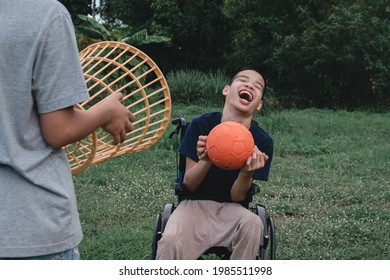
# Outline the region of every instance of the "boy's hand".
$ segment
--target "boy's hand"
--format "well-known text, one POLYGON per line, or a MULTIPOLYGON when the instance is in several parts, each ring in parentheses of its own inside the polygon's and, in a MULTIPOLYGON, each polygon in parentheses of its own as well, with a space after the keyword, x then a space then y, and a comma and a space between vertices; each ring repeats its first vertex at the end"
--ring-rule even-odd
POLYGON ((123 98, 123 93, 115 93, 107 97, 99 106, 104 106, 108 113, 108 120, 101 128, 113 136, 113 141, 114 145, 125 142, 126 134, 135 129, 132 123, 135 119, 134 115, 120 102, 123 98))
POLYGON ((269 157, 264 153, 259 150, 257 146, 255 146, 254 149, 254 151, 251 157, 249 157, 245 164, 241 169, 241 171, 248 172, 252 172, 256 170, 264 167, 266 162, 267 161, 269 157))
POLYGON ((206 145, 207 136, 202 136, 201 134, 198 138, 197 147, 197 153, 199 160, 202 160, 207 162, 211 162, 207 154, 206 145))

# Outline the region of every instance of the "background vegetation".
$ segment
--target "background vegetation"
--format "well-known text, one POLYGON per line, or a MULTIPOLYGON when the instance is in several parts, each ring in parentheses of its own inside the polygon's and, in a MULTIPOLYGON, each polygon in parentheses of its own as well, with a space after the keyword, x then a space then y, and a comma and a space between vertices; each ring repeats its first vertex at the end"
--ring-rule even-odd
MULTIPOLYGON (((191 0, 186 1, 178 0, 102 0, 98 13, 103 19, 107 28, 116 28, 121 25, 129 25, 134 33, 145 29, 151 34, 171 38, 170 44, 148 44, 139 47, 155 60, 164 73, 181 70, 197 70, 205 72, 221 70, 228 74, 245 65, 257 66, 268 77, 269 85, 281 105, 286 108, 339 108, 351 110, 358 108, 370 108, 385 110, 390 106, 389 88, 390 68, 390 6, 387 0, 341 0, 315 1, 277 0, 273 1, 255 0, 211 0, 207 1, 191 0)), ((71 13, 85 13, 89 1, 61 1, 69 4, 71 13)))
MULTIPOLYGON (((388 231, 390 224, 390 178, 388 174, 390 153, 390 114, 307 109, 303 110, 285 110, 265 116, 257 115, 256 120, 273 136, 275 143, 275 152, 269 181, 265 183, 259 182, 261 193, 255 196, 255 202, 263 203, 276 220, 277 232, 277 259, 390 259, 390 238, 388 231)), ((175 138, 169 141, 167 132, 156 145, 143 152, 113 159, 90 168, 74 176, 84 236, 80 248, 83 259, 149 259, 151 255, 151 245, 156 213, 162 213, 165 203, 176 202, 172 185, 176 175, 175 162, 175 138)), ((188 120, 202 112, 216 110, 220 107, 178 105, 174 107, 174 116, 184 114, 188 120)), ((168 132, 175 128, 170 125, 168 132)))

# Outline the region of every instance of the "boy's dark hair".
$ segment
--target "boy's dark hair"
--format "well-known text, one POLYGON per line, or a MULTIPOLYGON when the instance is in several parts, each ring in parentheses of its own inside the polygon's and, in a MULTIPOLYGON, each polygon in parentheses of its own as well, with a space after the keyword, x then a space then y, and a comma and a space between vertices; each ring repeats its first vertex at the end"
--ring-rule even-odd
POLYGON ((266 83, 266 78, 258 69, 254 67, 248 67, 250 66, 242 68, 240 70, 235 73, 229 81, 228 84, 230 86, 236 78, 238 74, 239 73, 246 70, 251 70, 256 72, 262 76, 264 80, 264 87, 262 95, 262 99, 265 95, 267 82, 266 83))

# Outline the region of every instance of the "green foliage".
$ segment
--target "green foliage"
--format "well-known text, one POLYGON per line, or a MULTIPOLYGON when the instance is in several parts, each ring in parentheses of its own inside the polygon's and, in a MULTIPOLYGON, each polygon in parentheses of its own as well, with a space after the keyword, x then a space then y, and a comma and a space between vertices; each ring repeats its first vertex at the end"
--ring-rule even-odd
POLYGON ((305 84, 302 83, 302 87, 306 93, 306 100, 312 102, 314 106, 355 107, 359 104, 367 104, 374 98, 379 102, 390 101, 384 93, 390 89, 383 84, 383 79, 390 76, 390 68, 382 67, 383 63, 390 60, 389 52, 383 52, 381 57, 377 57, 378 51, 390 48, 390 35, 389 22, 385 25, 377 18, 371 18, 369 14, 365 12, 366 8, 356 4, 349 6, 340 6, 333 9, 326 20, 317 24, 317 30, 309 30, 302 33, 297 39, 300 47, 295 49, 296 56, 303 58, 303 75, 309 82, 305 84), (378 88, 378 84, 384 85, 378 88))
POLYGON ((152 0, 151 8, 153 9, 153 15, 151 25, 153 31, 160 32, 172 38, 172 48, 162 53, 161 50, 157 50, 159 56, 163 55, 170 58, 169 64, 171 69, 195 69, 206 72, 212 70, 224 67, 224 53, 229 43, 229 38, 225 35, 229 34, 230 28, 229 22, 222 16, 220 6, 222 0, 202 1, 155 0, 152 0))
POLYGON ((154 12, 153 17, 152 26, 154 30, 162 32, 162 33, 170 36, 174 35, 174 30, 178 30, 181 26, 181 22, 183 17, 183 13, 180 9, 176 0, 153 0, 151 6, 154 12))
POLYGON ((86 15, 91 12, 91 1, 89 0, 57 0, 60 2, 66 7, 71 15, 73 20, 76 22, 77 22, 77 16, 78 14, 82 14, 86 15))
POLYGON ((390 75, 390 6, 387 0, 351 0, 307 1, 285 0, 266 1, 262 0, 211 0, 207 1, 151 0, 143 1, 129 0, 105 0, 101 14, 108 23, 115 25, 122 23, 132 27, 134 31, 145 30, 171 38, 171 46, 143 46, 142 50, 152 57, 164 72, 191 69, 206 72, 222 69, 226 72, 235 71, 244 66, 254 66, 260 69, 267 77, 279 106, 290 108, 305 108, 309 107, 354 109, 371 108, 386 110, 390 107, 389 83, 390 75))
POLYGON ((137 0, 115 0, 103 1, 101 0, 101 7, 100 9, 101 15, 104 21, 110 24, 116 25, 120 21, 128 25, 135 27, 139 30, 144 29, 150 30, 150 22, 153 15, 153 12, 151 8, 151 4, 152 0, 145 0, 141 1, 137 0))
POLYGON ((119 41, 136 46, 153 43, 166 43, 170 42, 170 38, 163 36, 154 35, 150 36, 146 30, 142 30, 134 33, 134 28, 124 24, 117 26, 112 26, 101 23, 90 17, 83 15, 77 15, 81 21, 80 25, 76 26, 75 27, 76 32, 90 38, 95 40, 106 41, 119 41))
POLYGON ((223 10, 239 27, 234 30, 234 49, 228 56, 235 64, 253 61, 264 62, 264 67, 270 78, 270 83, 278 93, 284 107, 309 107, 352 108, 382 105, 387 108, 390 104, 389 93, 389 85, 386 81, 390 78, 390 53, 386 50, 390 49, 390 29, 388 5, 383 1, 332 1, 312 1, 304 3, 293 1, 275 1, 271 9, 263 0, 258 6, 258 1, 243 1, 227 0, 223 10), (240 18, 239 14, 247 14, 244 20, 240 18), (262 46, 263 50, 259 52, 257 46, 262 46))
POLYGON ((181 70, 174 72, 169 72, 166 76, 167 81, 170 88, 173 103, 192 104, 213 106, 223 106, 224 98, 222 94, 223 87, 228 83, 228 77, 221 71, 211 72, 207 74, 196 70, 181 70))
MULTIPOLYGON (((268 182, 258 182, 262 192, 254 197, 254 203, 263 203, 276 222, 277 258, 284 260, 348 259, 346 260, 388 260, 390 243, 388 231, 390 224, 389 191, 390 179, 388 175, 390 151, 390 113, 382 114, 311 109, 307 110, 285 110, 271 113, 268 117, 257 115, 256 119, 262 127, 272 135, 275 144, 274 157, 268 182)), ((170 126, 159 142, 145 151, 113 159, 91 167, 74 177, 84 238, 80 246, 81 258, 86 259, 150 259, 151 245, 156 214, 162 212, 165 204, 176 201, 172 184, 176 175, 175 158, 175 139, 167 139, 174 127, 170 126)), ((174 105, 172 116, 184 115, 188 121, 202 113, 217 110, 221 108, 189 105, 174 105)))

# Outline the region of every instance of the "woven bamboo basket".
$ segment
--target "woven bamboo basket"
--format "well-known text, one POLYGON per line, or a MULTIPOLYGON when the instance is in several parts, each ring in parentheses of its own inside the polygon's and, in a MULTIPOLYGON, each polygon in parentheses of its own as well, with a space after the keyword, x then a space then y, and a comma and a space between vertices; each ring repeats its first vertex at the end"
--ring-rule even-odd
POLYGON ((109 95, 118 91, 123 93, 124 97, 122 102, 132 113, 136 119, 133 123, 135 129, 127 134, 126 139, 121 145, 113 145, 111 136, 99 128, 86 138, 65 147, 72 173, 75 174, 84 170, 90 166, 112 158, 145 150, 157 142, 165 132, 169 122, 171 110, 171 100, 168 85, 162 73, 156 64, 143 52, 132 46, 119 42, 106 41, 93 44, 80 52, 81 63, 90 97, 87 101, 77 105, 79 110, 87 110, 100 102, 109 95))

